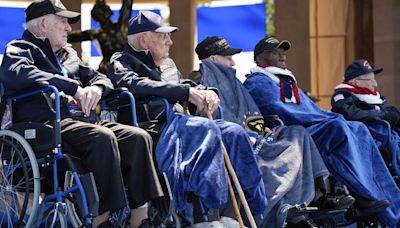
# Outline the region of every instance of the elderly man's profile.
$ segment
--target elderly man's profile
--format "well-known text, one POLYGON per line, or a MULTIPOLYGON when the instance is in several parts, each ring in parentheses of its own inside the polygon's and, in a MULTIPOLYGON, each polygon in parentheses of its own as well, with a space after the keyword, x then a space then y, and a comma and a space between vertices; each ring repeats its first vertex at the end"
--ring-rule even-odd
POLYGON ((126 42, 127 38, 127 26, 129 19, 131 16, 133 0, 122 0, 122 5, 120 11, 119 17, 117 22, 114 22, 110 19, 113 13, 109 6, 106 4, 106 0, 96 0, 96 3, 91 11, 91 15, 94 20, 100 24, 100 29, 96 30, 91 29, 84 31, 74 31, 69 34, 68 39, 69 42, 78 42, 92 40, 97 40, 100 45, 101 51, 103 58, 99 66, 98 70, 103 73, 105 73, 111 56, 114 52, 122 51, 123 47, 126 42))

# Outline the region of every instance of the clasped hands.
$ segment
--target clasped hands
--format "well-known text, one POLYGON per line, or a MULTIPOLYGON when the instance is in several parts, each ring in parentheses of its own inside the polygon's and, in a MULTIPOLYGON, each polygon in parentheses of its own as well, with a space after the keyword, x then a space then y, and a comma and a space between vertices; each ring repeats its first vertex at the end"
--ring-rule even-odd
POLYGON ((217 109, 220 102, 220 100, 218 96, 214 91, 210 90, 199 90, 195 88, 189 88, 189 102, 193 104, 197 107, 197 111, 200 112, 204 111, 208 111, 212 113, 217 109))
POLYGON ((79 106, 86 117, 90 115, 91 110, 95 109, 98 103, 101 98, 102 93, 102 89, 98 86, 90 86, 82 88, 83 87, 78 86, 78 88, 74 96, 72 97, 68 96, 68 102, 79 106))

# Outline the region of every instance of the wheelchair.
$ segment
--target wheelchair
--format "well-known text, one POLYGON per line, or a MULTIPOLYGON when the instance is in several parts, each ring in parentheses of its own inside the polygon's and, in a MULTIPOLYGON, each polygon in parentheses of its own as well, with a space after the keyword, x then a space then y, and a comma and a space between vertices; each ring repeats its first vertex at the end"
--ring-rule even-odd
POLYGON ((43 93, 50 93, 54 95, 55 120, 53 125, 34 123, 16 123, 6 130, 0 130, 0 154, 1 158, 0 171, 0 227, 67 227, 71 225, 75 227, 92 227, 92 218, 97 215, 99 199, 92 174, 84 172, 76 158, 62 153, 61 138, 60 93, 55 87, 44 83, 35 88, 10 96, 5 101, 10 109, 13 102, 22 101, 29 97, 43 93))
MULTIPOLYGON (((136 114, 149 109, 149 106, 156 105, 160 105, 163 109, 157 121, 164 122, 161 127, 157 129, 160 134, 172 121, 171 115, 174 111, 169 102, 165 98, 159 97, 153 97, 136 100, 134 96, 123 88, 118 88, 122 93, 109 98, 122 98, 120 99, 104 99, 101 103, 101 111, 105 113, 99 115, 104 116, 105 120, 112 121, 116 121, 120 123, 135 126, 139 126, 143 127, 143 119, 138 118, 136 114)), ((195 222, 205 222, 209 220, 207 210, 203 205, 199 199, 192 194, 188 194, 188 200, 193 206, 193 211, 189 212, 177 212, 174 208, 171 189, 169 187, 169 183, 165 173, 161 173, 159 176, 164 192, 168 192, 167 202, 164 202, 164 207, 162 210, 156 209, 150 202, 149 211, 150 227, 185 227, 190 226, 195 222)), ((223 110, 219 105, 216 117, 221 118, 223 117, 223 110)), ((158 141, 158 136, 149 132, 155 140, 153 141, 158 141)), ((155 122, 150 122, 150 124, 155 124, 155 122)))

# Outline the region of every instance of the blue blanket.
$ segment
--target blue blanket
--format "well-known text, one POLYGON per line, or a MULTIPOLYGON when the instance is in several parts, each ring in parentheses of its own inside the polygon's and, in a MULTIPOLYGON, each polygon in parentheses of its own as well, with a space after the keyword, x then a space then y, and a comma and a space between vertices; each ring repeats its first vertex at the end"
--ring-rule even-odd
POLYGON ((347 121, 339 114, 328 112, 321 109, 317 106, 300 90, 301 103, 283 103, 280 98, 280 88, 276 79, 258 69, 248 76, 244 84, 264 115, 273 114, 278 114, 287 125, 299 124, 305 126, 313 138, 328 168, 335 177, 348 186, 351 191, 370 200, 378 200, 387 199, 391 202, 390 206, 379 214, 381 221, 388 225, 393 226, 400 223, 400 192, 389 172, 372 137, 364 123, 347 121))
POLYGON ((232 165, 236 172, 240 183, 244 191, 252 211, 254 215, 259 215, 263 213, 266 207, 265 192, 260 170, 257 166, 255 157, 245 132, 239 125, 222 121, 211 121, 201 117, 186 116, 179 114, 174 114, 172 121, 164 130, 157 145, 156 153, 157 161, 160 171, 166 172, 172 191, 174 204, 177 210, 181 211, 185 208, 186 200, 186 193, 193 192, 207 208, 220 208, 228 202, 228 193, 227 182, 225 174, 223 156, 221 150, 221 138, 227 148, 232 165))
POLYGON ((391 155, 390 161, 392 165, 392 169, 395 175, 400 176, 400 136, 396 131, 392 129, 387 121, 379 120, 372 121, 364 122, 368 128, 371 134, 375 140, 378 147, 387 150, 391 155))
POLYGON ((258 134, 256 133, 264 134, 263 129, 264 120, 256 104, 242 84, 236 77, 236 72, 234 68, 219 64, 209 60, 203 60, 200 69, 202 76, 200 83, 207 86, 218 88, 219 92, 220 102, 224 112, 224 119, 244 126, 248 132, 258 134))
POLYGON ((263 135, 260 130, 263 126, 264 121, 256 104, 241 82, 236 78, 234 69, 208 60, 203 60, 200 69, 202 76, 201 84, 218 88, 222 107, 224 111, 224 119, 243 125, 248 132, 253 133, 261 133, 256 146, 257 150, 257 157, 258 165, 262 171, 268 205, 264 213, 264 218, 259 225, 261 227, 283 227, 285 220, 286 222, 287 212, 290 207, 297 204, 310 203, 314 197, 314 179, 318 177, 327 177, 329 174, 315 145, 312 139, 302 126, 293 126, 285 127, 281 130, 278 139, 273 141, 263 139, 263 135))

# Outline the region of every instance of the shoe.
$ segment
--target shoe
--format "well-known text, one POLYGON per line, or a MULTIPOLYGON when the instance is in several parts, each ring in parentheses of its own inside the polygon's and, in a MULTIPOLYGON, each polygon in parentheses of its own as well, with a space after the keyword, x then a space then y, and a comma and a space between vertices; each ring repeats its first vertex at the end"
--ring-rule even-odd
POLYGON ((331 195, 325 194, 317 200, 313 202, 308 206, 311 206, 318 207, 319 210, 338 210, 347 209, 352 205, 353 205, 356 200, 355 198, 350 195, 331 195))
POLYGON ((386 208, 390 205, 390 202, 387 200, 381 200, 373 201, 362 198, 357 198, 356 203, 355 201, 355 206, 359 215, 364 216, 375 215, 380 212, 386 208))

